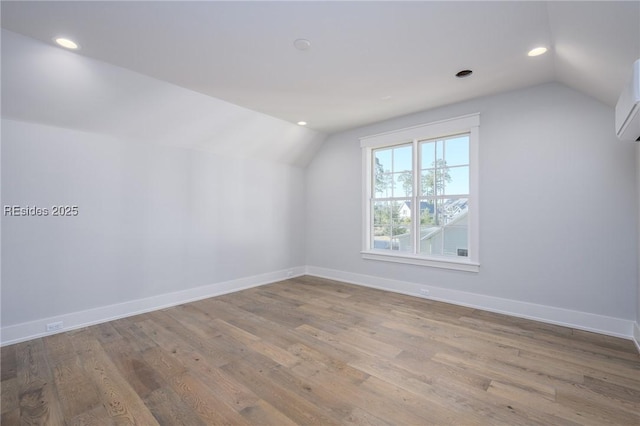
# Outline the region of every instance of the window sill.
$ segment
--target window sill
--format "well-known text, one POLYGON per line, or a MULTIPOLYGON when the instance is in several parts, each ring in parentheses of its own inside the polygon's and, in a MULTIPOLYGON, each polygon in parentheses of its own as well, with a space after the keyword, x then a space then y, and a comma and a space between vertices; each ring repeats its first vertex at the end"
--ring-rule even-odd
POLYGON ((434 257, 425 257, 408 254, 389 253, 385 251, 370 250, 361 252, 363 259, 372 260, 392 262, 422 266, 447 269, 470 272, 479 272, 480 264, 466 260, 462 260, 434 257))

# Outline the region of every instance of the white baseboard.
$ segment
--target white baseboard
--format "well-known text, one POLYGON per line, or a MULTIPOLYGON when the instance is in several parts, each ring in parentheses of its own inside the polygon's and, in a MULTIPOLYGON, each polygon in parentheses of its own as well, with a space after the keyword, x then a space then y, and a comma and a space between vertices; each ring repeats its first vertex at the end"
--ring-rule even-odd
POLYGON ((305 274, 388 291, 500 313, 633 340, 640 351, 640 326, 632 321, 589 313, 495 297, 395 280, 311 266, 287 269, 213 284, 126 302, 3 327, 0 330, 0 346, 17 343, 48 335, 72 330, 113 320, 195 301, 272 283, 305 274), (54 332, 46 332, 46 324, 63 322, 64 327, 54 332), (427 296, 420 290, 429 291, 427 296))
POLYGON ((307 266, 307 274, 314 276, 336 280, 353 284, 415 296, 479 309, 568 327, 628 339, 635 337, 636 345, 640 339, 640 331, 633 321, 584 312, 496 297, 401 281, 312 266, 307 266))
POLYGON ((109 321, 212 297, 272 283, 305 274, 305 267, 302 266, 213 284, 126 302, 37 320, 19 324, 2 327, 0 333, 0 346, 17 343, 48 335, 72 330, 109 321), (63 322, 64 327, 54 332, 46 332, 46 324, 63 322))
POLYGON ((637 321, 633 326, 633 336, 632 338, 637 348, 639 353, 640 353, 640 325, 637 321))

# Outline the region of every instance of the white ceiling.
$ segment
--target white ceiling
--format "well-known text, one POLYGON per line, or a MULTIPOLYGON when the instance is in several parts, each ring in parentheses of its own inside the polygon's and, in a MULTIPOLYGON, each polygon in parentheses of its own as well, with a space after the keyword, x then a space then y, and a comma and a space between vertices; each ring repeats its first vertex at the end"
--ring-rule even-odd
POLYGON ((640 2, 188 2, 57 2, 2 2, 2 27, 51 44, 55 36, 66 35, 81 44, 79 53, 294 123, 303 119, 310 128, 330 133, 401 115, 490 94, 556 80, 613 106, 628 76, 632 62, 640 57, 640 2), (549 46, 551 52, 536 58, 526 57, 527 50, 539 45, 549 46), (307 51, 297 51, 292 44, 298 37, 310 40, 313 46, 307 51), (474 70, 472 77, 457 79, 454 74, 465 67, 474 70))

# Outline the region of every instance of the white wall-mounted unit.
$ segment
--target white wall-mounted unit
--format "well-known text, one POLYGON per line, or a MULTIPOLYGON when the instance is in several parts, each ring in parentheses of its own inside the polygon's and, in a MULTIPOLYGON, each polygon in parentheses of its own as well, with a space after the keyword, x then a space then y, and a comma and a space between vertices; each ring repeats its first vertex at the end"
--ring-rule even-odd
POLYGON ((615 115, 616 133, 619 139, 633 141, 640 141, 640 58, 633 65, 633 69, 631 78, 629 82, 625 87, 618 100, 615 110, 615 115))

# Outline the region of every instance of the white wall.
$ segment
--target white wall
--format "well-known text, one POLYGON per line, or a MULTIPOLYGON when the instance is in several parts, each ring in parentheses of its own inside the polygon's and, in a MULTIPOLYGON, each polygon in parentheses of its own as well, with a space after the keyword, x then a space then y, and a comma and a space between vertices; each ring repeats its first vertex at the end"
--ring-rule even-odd
POLYGON ((307 263, 311 272, 416 294, 425 286, 434 297, 630 337, 632 320, 636 319, 637 251, 636 194, 634 145, 622 143, 614 136, 612 108, 559 84, 547 84, 411 115, 331 136, 314 158, 307 171, 308 228, 307 263), (467 114, 480 111, 481 265, 479 273, 460 272, 361 259, 361 154, 358 137, 467 114))
POLYGON ((304 170, 293 166, 250 160, 230 159, 191 150, 128 142, 98 135, 9 120, 2 120, 2 205, 50 207, 57 205, 78 205, 78 217, 2 217, 2 327, 80 311, 304 265, 304 170))
POLYGON ((304 166, 325 137, 320 133, 119 68, 5 31, 2 35, 2 205, 33 206, 50 209, 55 205, 78 205, 78 217, 2 217, 2 281, 1 316, 3 344, 44 334, 46 323, 64 321, 65 329, 280 279, 304 272, 305 224, 304 166))

